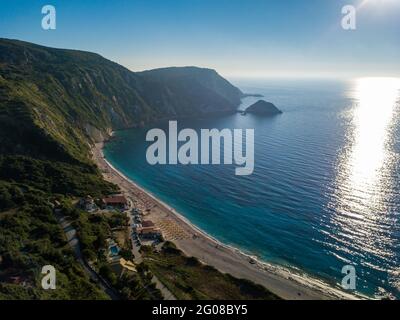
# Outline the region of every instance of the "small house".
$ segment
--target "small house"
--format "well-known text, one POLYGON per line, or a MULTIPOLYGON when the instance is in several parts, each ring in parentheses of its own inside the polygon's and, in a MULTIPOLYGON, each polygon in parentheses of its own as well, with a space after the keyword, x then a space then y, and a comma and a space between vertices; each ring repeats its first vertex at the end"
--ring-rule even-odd
POLYGON ((153 227, 155 226, 153 222, 150 220, 144 220, 146 221, 142 221, 142 224, 141 222, 143 228, 148 228, 153 227))
POLYGON ((144 228, 142 224, 142 227, 137 229, 137 232, 139 236, 143 239, 159 239, 162 235, 161 231, 160 229, 153 226, 145 227, 144 228))
POLYGON ((112 209, 126 210, 129 209, 129 203, 127 199, 123 196, 122 195, 118 196, 114 196, 108 197, 102 199, 102 202, 105 208, 112 209))

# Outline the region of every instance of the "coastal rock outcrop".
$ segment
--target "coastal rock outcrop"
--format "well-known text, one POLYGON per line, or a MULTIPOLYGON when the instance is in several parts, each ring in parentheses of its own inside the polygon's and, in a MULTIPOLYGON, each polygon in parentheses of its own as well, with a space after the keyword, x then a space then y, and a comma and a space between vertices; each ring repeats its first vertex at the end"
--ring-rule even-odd
POLYGON ((277 108, 273 103, 268 102, 264 100, 260 100, 248 107, 245 111, 245 113, 247 113, 265 116, 270 116, 280 114, 283 112, 277 108))

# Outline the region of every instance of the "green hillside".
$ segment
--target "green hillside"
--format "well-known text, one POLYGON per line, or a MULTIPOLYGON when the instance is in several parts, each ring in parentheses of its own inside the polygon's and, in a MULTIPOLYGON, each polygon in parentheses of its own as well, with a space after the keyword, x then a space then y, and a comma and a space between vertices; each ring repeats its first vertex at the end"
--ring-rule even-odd
POLYGON ((220 76, 214 70, 195 68, 169 68, 138 73, 133 72, 96 54, 71 50, 53 49, 14 40, 0 40, 0 127, 1 147, 5 153, 47 153, 50 149, 53 157, 70 155, 82 160, 88 136, 98 138, 110 130, 141 125, 157 119, 172 117, 194 116, 235 111, 240 102, 241 92, 220 76), (54 146, 52 140, 58 142, 54 146))
POLYGON ((55 200, 62 201, 89 194, 97 197, 114 192, 118 189, 103 180, 99 171, 89 157, 90 144, 107 136, 111 130, 143 125, 158 119, 213 115, 219 113, 234 112, 240 102, 241 92, 212 70, 195 68, 171 68, 135 73, 94 53, 49 48, 15 40, 0 39, 0 299, 105 299, 106 295, 93 284, 75 259, 52 212, 55 200), (46 264, 56 265, 60 287, 54 292, 39 289, 40 267, 46 264), (16 278, 24 282, 24 286, 14 283, 16 278))

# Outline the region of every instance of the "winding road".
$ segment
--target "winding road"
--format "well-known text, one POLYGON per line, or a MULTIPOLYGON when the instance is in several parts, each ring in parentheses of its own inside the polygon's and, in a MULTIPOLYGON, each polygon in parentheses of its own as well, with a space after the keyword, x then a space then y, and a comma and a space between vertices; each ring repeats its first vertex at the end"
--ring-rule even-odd
POLYGON ((83 257, 82 253, 81 253, 79 241, 76 230, 73 227, 70 221, 69 221, 60 213, 55 212, 55 215, 60 225, 63 230, 69 245, 73 250, 75 256, 77 260, 92 280, 96 282, 103 291, 113 300, 121 300, 118 294, 107 281, 98 275, 90 266, 83 257))

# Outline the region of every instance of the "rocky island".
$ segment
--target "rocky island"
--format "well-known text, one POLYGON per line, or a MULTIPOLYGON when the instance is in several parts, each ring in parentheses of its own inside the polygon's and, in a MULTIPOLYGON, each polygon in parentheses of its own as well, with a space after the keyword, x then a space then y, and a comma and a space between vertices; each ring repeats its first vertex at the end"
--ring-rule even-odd
POLYGON ((245 113, 255 114, 258 115, 269 116, 273 115, 280 114, 283 112, 277 108, 273 103, 268 102, 264 100, 260 100, 248 107, 245 111, 245 113))

